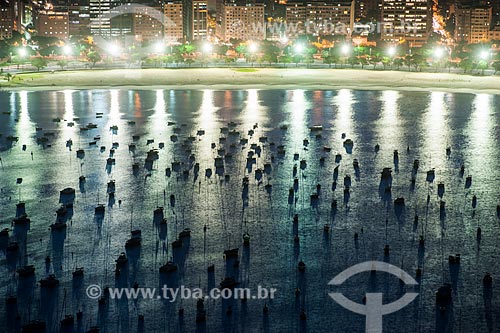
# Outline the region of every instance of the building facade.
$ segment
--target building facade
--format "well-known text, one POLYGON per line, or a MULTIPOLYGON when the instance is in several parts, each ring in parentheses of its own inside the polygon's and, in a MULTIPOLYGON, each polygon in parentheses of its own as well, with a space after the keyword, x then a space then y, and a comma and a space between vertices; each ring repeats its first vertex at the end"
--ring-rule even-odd
POLYGON ((82 37, 90 35, 90 9, 89 0, 72 0, 68 5, 69 28, 69 32, 70 36, 75 36, 82 37))
POLYGON ((297 35, 306 33, 318 36, 323 35, 350 35, 353 29, 355 9, 355 1, 344 1, 326 2, 322 1, 310 2, 290 2, 286 4, 286 13, 287 33, 289 37, 293 37, 297 35))
POLYGON ((221 24, 221 27, 218 38, 224 41, 229 41, 230 39, 249 40, 264 40, 266 37, 266 33, 264 15, 264 4, 258 4, 240 5, 234 4, 225 4, 223 7, 223 12, 221 24))
POLYGON ((474 44, 488 41, 492 38, 490 30, 492 20, 492 7, 479 7, 461 4, 455 8, 455 28, 454 39, 456 43, 464 42, 462 43, 474 44))
POLYGON ((111 0, 89 0, 89 13, 90 29, 90 33, 95 36, 100 36, 104 38, 108 38, 111 37, 111 0))
POLYGON ((355 22, 379 22, 381 19, 382 0, 354 0, 355 10, 355 22))
POLYGON ((193 0, 192 2, 193 6, 192 17, 193 18, 192 37, 193 40, 202 40, 207 39, 208 35, 208 1, 204 0, 193 0))
POLYGON ((9 3, 5 2, 1 2, 0 5, 0 39, 7 39, 11 38, 14 28, 14 10, 13 6, 9 3))
POLYGON ((67 40, 69 37, 69 16, 67 11, 55 11, 53 7, 48 4, 43 10, 37 11, 34 18, 35 28, 38 36, 51 37, 55 37, 62 40, 67 40))
POLYGON ((426 43, 432 31, 432 1, 428 0, 384 0, 382 8, 381 37, 382 40, 389 43, 398 43, 407 42, 410 47, 420 47, 426 43))
POLYGON ((183 5, 182 1, 169 1, 164 4, 164 15, 165 19, 164 26, 164 38, 168 44, 183 42, 184 38, 184 32, 183 28, 184 24, 183 15, 183 5))
POLYGON ((133 31, 136 41, 144 41, 159 40, 163 38, 164 28, 163 16, 158 17, 159 8, 152 7, 146 6, 140 7, 134 7, 133 27, 133 31))

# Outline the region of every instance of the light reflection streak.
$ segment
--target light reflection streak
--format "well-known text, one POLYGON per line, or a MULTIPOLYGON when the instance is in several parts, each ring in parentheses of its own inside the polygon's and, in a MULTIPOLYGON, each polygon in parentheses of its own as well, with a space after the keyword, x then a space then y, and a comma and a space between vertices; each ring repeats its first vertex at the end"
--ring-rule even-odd
POLYGON ((167 122, 166 107, 164 92, 165 91, 159 88, 156 92, 155 100, 154 113, 153 117, 154 121, 152 122, 153 132, 156 134, 160 134, 165 127, 167 122))
POLYGON ((114 124, 119 120, 120 116, 120 109, 119 94, 119 90, 113 89, 115 90, 110 90, 110 104, 109 117, 109 121, 114 124))
MULTIPOLYGON (((204 140, 209 140, 209 142, 216 142, 218 135, 217 129, 218 121, 216 118, 216 114, 217 108, 214 104, 214 90, 203 90, 202 102, 200 106, 199 112, 198 123, 197 122, 198 129, 202 129, 205 130, 204 140)), ((201 156, 211 156, 212 152, 210 145, 200 145, 198 149, 201 156)))
POLYGON ((257 123, 261 115, 260 115, 262 107, 259 103, 258 90, 254 89, 250 89, 246 91, 247 93, 247 98, 245 103, 245 107, 242 114, 243 121, 248 124, 257 123))
POLYGON ((306 101, 305 91, 303 90, 297 89, 289 92, 292 94, 291 99, 287 106, 290 113, 291 126, 291 130, 290 135, 291 145, 295 150, 299 149, 302 145, 302 141, 306 136, 306 131, 307 125, 305 117, 306 111, 310 106, 310 102, 306 101))
MULTIPOLYGON (((67 121, 68 122, 72 122, 74 117, 73 93, 74 91, 70 90, 66 90, 63 92, 64 96, 64 117, 67 121)), ((64 135, 69 139, 74 134, 76 130, 76 126, 71 127, 66 125, 63 129, 63 131, 64 135)))
POLYGON ((424 127, 426 131, 425 136, 425 149, 422 151, 426 152, 425 161, 428 165, 428 169, 439 167, 436 157, 442 157, 447 145, 446 139, 447 135, 447 128, 445 118, 448 111, 445 101, 446 92, 432 92, 430 95, 430 103, 424 117, 424 127))
POLYGON ((473 102, 473 108, 470 121, 470 127, 468 131, 470 133, 471 145, 471 149, 474 154, 474 158, 470 158, 472 169, 479 170, 495 160, 494 152, 498 146, 494 139, 493 128, 495 122, 493 118, 492 95, 484 94, 477 94, 473 102))
POLYGON ((30 120, 28 108, 29 108, 28 97, 28 91, 20 91, 19 93, 20 101, 19 120, 17 128, 17 136, 19 137, 20 141, 25 143, 29 141, 31 134, 33 130, 32 125, 30 120))
POLYGON ((336 125, 337 131, 342 133, 346 133, 347 137, 352 137, 353 133, 352 132, 352 106, 354 102, 353 98, 353 94, 351 90, 345 89, 339 90, 337 95, 333 98, 334 104, 338 109, 336 121, 336 125))
POLYGON ((382 103, 381 116, 379 123, 379 129, 377 132, 382 136, 380 139, 384 146, 388 145, 391 149, 386 151, 396 150, 401 145, 400 128, 400 123, 398 113, 398 106, 400 95, 400 93, 396 91, 383 91, 380 99, 382 103))

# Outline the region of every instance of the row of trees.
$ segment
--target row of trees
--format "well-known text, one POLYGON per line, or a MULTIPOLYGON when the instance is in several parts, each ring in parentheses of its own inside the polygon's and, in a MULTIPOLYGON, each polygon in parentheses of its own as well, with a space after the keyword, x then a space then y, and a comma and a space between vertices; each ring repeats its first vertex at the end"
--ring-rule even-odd
POLYGON ((72 57, 66 57, 64 50, 64 43, 53 37, 34 37, 31 42, 37 45, 37 51, 25 46, 26 54, 23 59, 15 51, 26 42, 16 32, 10 40, 0 41, 0 57, 9 57, 9 62, 20 64, 30 59, 32 65, 39 70, 48 66, 47 56, 57 60, 57 65, 64 69, 68 64, 68 59, 86 61, 91 68, 98 63, 111 64, 119 58, 131 65, 138 63, 154 66, 161 66, 165 64, 187 64, 198 63, 202 65, 215 62, 230 63, 234 62, 239 58, 245 58, 248 63, 271 64, 311 64, 315 62, 321 62, 335 68, 347 66, 399 69, 403 67, 409 70, 421 71, 425 67, 454 69, 461 68, 465 73, 477 70, 483 71, 491 66, 496 71, 500 71, 500 54, 492 55, 485 59, 478 56, 482 51, 491 49, 489 45, 459 45, 445 53, 440 57, 435 56, 435 45, 427 45, 421 48, 409 48, 403 45, 392 47, 385 45, 380 47, 360 46, 353 47, 340 41, 332 47, 323 47, 317 42, 311 42, 304 38, 297 40, 293 43, 284 44, 271 41, 260 41, 257 45, 250 42, 236 41, 232 44, 212 45, 208 48, 202 41, 167 47, 160 51, 154 51, 153 43, 139 46, 132 45, 122 52, 122 56, 113 55, 95 45, 91 38, 75 40, 71 43, 72 57))

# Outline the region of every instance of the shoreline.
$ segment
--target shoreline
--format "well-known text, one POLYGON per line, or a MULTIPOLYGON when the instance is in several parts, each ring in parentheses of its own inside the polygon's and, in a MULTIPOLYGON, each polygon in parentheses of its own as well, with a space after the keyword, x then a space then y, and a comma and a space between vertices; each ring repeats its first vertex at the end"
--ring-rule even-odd
POLYGON ((281 69, 259 68, 201 68, 183 69, 122 69, 48 72, 17 74, 24 80, 19 83, 0 84, 0 91, 44 91, 106 89, 188 89, 201 90, 205 89, 224 90, 247 89, 277 89, 332 90, 344 89, 363 90, 390 90, 424 92, 435 91, 447 92, 500 94, 500 76, 477 76, 452 73, 440 73, 347 69, 314 69, 292 68, 281 69))

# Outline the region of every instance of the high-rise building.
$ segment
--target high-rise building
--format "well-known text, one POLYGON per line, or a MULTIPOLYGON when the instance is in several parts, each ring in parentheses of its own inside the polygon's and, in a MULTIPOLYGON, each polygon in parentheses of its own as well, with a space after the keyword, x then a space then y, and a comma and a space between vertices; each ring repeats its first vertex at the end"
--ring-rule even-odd
POLYGON ((163 15, 158 15, 160 8, 147 6, 139 6, 134 8, 133 28, 133 32, 136 40, 140 41, 144 41, 159 40, 163 38, 164 28, 163 15))
POLYGON ((164 3, 164 15, 165 19, 164 26, 164 38, 168 44, 182 42, 184 39, 184 33, 183 4, 181 0, 171 0, 164 3))
POLYGON ((192 0, 193 7, 192 18, 193 18, 192 39, 195 40, 207 39, 208 27, 208 4, 207 0, 192 0))
POLYGON ((67 11, 55 11, 53 6, 47 3, 43 10, 37 11, 34 17, 35 28, 38 36, 55 37, 60 39, 65 40, 69 38, 69 17, 67 11))
POLYGON ((464 42, 472 44, 489 41, 490 37, 490 27, 492 20, 492 8, 490 7, 477 6, 468 4, 460 3, 455 7, 455 31, 454 38, 456 42, 464 42))
POLYGON ((183 10, 183 26, 184 40, 187 41, 191 41, 193 38, 193 0, 182 0, 183 10))
POLYGON ((108 38, 111 37, 111 15, 110 11, 111 7, 111 0, 90 0, 89 5, 89 11, 90 31, 92 35, 96 36, 100 36, 104 38, 108 38))
POLYGON ((4 1, 0 1, 0 39, 8 39, 12 37, 12 33, 14 29, 14 8, 12 4, 8 2, 4 1))
POLYGON ((489 35, 490 27, 492 19, 492 7, 477 7, 472 10, 471 15, 471 20, 470 38, 469 43, 475 44, 482 42, 487 42, 489 39, 489 35))
POLYGON ((344 1, 327 2, 323 1, 293 2, 287 2, 286 7, 286 20, 288 27, 288 37, 294 37, 295 35, 304 33, 316 35, 334 34, 345 35, 349 35, 352 31, 354 20, 354 2, 350 0, 344 1))
POLYGON ((110 13, 111 36, 116 37, 131 36, 133 32, 134 16, 134 11, 137 5, 142 6, 134 1, 124 0, 111 0, 110 13))
POLYGON ((395 43, 407 42, 410 47, 420 47, 427 42, 428 37, 432 31, 432 0, 384 0, 382 8, 382 14, 381 39, 386 42, 395 43))
POLYGON ((243 5, 228 3, 223 5, 223 13, 218 37, 224 41, 229 41, 230 39, 251 40, 262 40, 266 38, 266 33, 264 17, 264 4, 251 4, 243 5))
POLYGON ((355 10, 355 21, 364 23, 369 22, 379 22, 381 19, 382 0, 354 0, 355 10))
POLYGON ((90 35, 90 7, 89 0, 73 0, 68 4, 69 26, 69 32, 70 36, 79 36, 81 37, 90 35))

